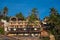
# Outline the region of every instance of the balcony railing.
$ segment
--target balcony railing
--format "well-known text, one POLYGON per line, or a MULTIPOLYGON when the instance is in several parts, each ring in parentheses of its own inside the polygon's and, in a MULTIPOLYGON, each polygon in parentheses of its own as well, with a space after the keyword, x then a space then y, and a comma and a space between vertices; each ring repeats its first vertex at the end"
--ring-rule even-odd
POLYGON ((38 33, 36 34, 40 33, 40 28, 10 28, 8 31, 10 32, 8 33, 17 34, 15 33, 19 34, 24 33, 22 34, 27 33, 31 34, 34 33, 34 34, 38 33))

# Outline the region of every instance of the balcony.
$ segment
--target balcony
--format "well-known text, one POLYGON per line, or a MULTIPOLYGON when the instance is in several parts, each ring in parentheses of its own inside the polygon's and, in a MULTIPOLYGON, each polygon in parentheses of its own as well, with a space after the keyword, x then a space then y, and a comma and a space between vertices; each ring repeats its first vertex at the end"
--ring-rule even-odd
POLYGON ((35 34, 39 34, 40 32, 40 28, 9 28, 11 29, 7 31, 9 31, 9 33, 14 34, 26 34, 24 33, 33 34, 31 33, 35 34))

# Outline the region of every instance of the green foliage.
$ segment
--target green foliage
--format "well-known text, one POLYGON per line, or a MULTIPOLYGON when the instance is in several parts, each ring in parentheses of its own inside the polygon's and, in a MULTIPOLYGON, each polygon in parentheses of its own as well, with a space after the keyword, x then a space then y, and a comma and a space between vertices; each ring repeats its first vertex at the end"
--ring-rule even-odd
POLYGON ((7 16, 8 12, 8 8, 6 7, 4 7, 2 13, 0 13, 4 16, 3 17, 7 16))
POLYGON ((38 12, 36 8, 33 8, 31 12, 31 15, 29 17, 29 21, 33 21, 38 20, 37 13, 38 15, 38 12))
POLYGON ((0 13, 0 21, 1 19, 8 20, 9 18, 9 16, 7 16, 8 10, 7 6, 6 8, 5 6, 2 11, 0 13))
POLYGON ((50 38, 48 37, 42 37, 39 39, 44 40, 50 40, 50 38))
POLYGON ((57 34, 55 33, 59 34, 55 31, 57 30, 55 29, 60 30, 60 15, 57 11, 57 10, 53 8, 49 9, 51 10, 50 13, 52 14, 49 15, 48 22, 47 23, 52 25, 53 26, 55 27, 53 28, 49 28, 52 30, 50 30, 52 34, 57 34))
POLYGON ((50 23, 54 23, 56 27, 57 26, 59 25, 60 27, 60 16, 57 11, 55 14, 51 14, 50 17, 50 23))
POLYGON ((50 13, 56 15, 58 14, 58 11, 54 8, 50 8, 50 13))
POLYGON ((32 11, 33 14, 37 14, 38 12, 37 8, 33 8, 32 11))
POLYGON ((9 16, 4 16, 6 17, 1 18, 7 21, 9 21, 10 16, 9 18, 9 16))
POLYGON ((24 20, 25 20, 25 18, 22 13, 21 11, 20 13, 16 14, 16 17, 20 18, 24 20))
POLYGON ((0 34, 4 34, 4 29, 0 27, 0 34))
POLYGON ((49 40, 49 37, 45 37, 45 38, 42 39, 44 40, 49 40))
POLYGON ((6 7, 4 7, 3 12, 3 14, 7 14, 8 10, 8 8, 6 7))
POLYGON ((36 16, 33 14, 31 14, 30 17, 29 21, 30 20, 31 21, 35 21, 36 20, 36 16))

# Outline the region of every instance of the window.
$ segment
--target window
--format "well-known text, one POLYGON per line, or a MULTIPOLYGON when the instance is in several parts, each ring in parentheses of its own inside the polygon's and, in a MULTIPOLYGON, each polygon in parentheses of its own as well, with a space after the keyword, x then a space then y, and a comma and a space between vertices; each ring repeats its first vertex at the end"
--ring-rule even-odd
POLYGON ((26 28, 23 29, 26 30, 26 28))
POLYGON ((16 21, 16 18, 11 18, 12 21, 16 21))
POLYGON ((34 30, 37 30, 37 28, 34 28, 34 30))
POLYGON ((16 31, 16 28, 12 29, 15 31, 16 31))

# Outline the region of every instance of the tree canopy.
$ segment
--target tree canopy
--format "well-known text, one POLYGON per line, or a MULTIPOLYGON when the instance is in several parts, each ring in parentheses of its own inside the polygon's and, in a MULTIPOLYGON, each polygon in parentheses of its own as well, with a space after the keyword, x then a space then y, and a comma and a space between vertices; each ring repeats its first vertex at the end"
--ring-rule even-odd
POLYGON ((60 15, 58 12, 55 8, 52 8, 50 9, 50 14, 47 19, 48 19, 47 22, 48 24, 50 24, 50 30, 53 34, 56 34, 56 33, 59 34, 60 33, 60 15), (53 26, 54 26, 54 27, 53 26), (53 27, 53 28, 52 27, 53 27))
POLYGON ((6 16, 8 12, 8 8, 6 7, 4 7, 3 12, 4 16, 6 16))
POLYGON ((33 8, 31 11, 31 15, 29 16, 29 20, 32 21, 38 20, 38 14, 37 16, 38 12, 37 8, 33 8))
POLYGON ((25 20, 25 18, 22 13, 21 11, 20 13, 16 14, 16 17, 21 18, 19 19, 25 20))

